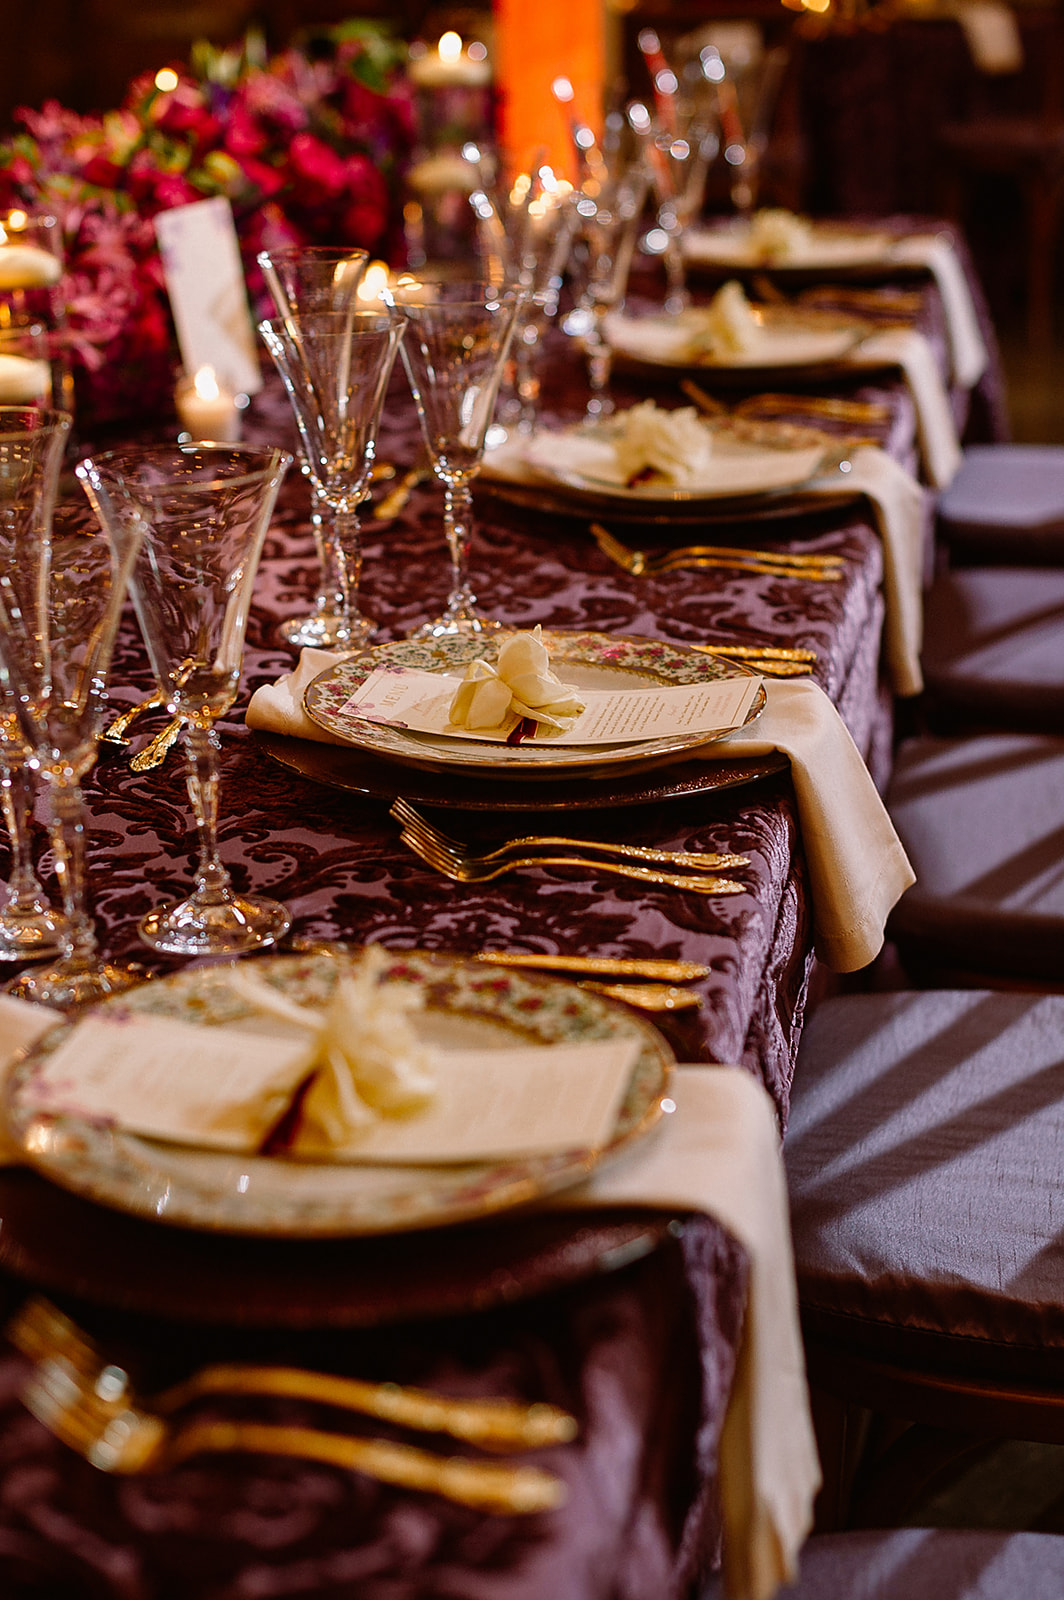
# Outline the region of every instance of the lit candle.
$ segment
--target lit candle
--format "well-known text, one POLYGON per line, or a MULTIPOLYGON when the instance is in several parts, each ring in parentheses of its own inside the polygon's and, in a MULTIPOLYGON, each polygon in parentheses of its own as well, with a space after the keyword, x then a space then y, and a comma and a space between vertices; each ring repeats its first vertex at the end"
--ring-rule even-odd
POLYGON ((184 430, 195 440, 204 441, 231 442, 239 439, 241 434, 241 417, 233 391, 220 384, 213 368, 207 365, 199 369, 193 377, 180 379, 175 394, 175 402, 179 418, 184 430))
POLYGON ((62 263, 47 250, 34 245, 19 243, 0 228, 0 291, 49 287, 57 283, 62 275, 62 263))
POLYGON ((0 353, 0 402, 7 404, 19 404, 38 401, 48 397, 51 385, 51 373, 48 361, 0 353))
POLYGON ((409 80, 419 88, 428 89, 451 87, 485 88, 491 81, 491 70, 485 47, 475 42, 468 49, 464 48, 460 36, 454 32, 447 32, 441 37, 435 50, 426 50, 420 55, 412 52, 408 67, 409 80))

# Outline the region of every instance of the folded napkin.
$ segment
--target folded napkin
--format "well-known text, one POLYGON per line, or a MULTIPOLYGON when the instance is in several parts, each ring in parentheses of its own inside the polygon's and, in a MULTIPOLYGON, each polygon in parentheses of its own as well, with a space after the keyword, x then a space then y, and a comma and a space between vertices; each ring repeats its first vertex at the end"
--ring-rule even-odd
POLYGON ((948 8, 961 27, 974 63, 978 70, 989 75, 1007 74, 1020 71, 1024 61, 1023 44, 1016 16, 1011 7, 1000 0, 954 0, 948 8))
POLYGON ((851 453, 849 473, 833 472, 802 486, 801 494, 847 498, 857 491, 864 495, 872 509, 883 552, 885 613, 884 644, 887 664, 894 692, 902 698, 919 694, 924 686, 920 661, 923 631, 923 584, 926 492, 907 471, 882 449, 866 447, 851 453))
POLYGON ((982 376, 988 364, 988 354, 976 314, 968 281, 949 236, 940 235, 915 235, 898 240, 889 253, 896 262, 919 266, 928 271, 937 285, 942 302, 950 353, 953 379, 962 387, 973 388, 982 376))
POLYGON ((322 672, 342 658, 340 653, 305 646, 294 670, 281 676, 275 683, 262 686, 254 692, 246 712, 246 724, 251 728, 340 746, 349 745, 349 741, 333 734, 308 717, 303 707, 303 695, 310 683, 322 672))
POLYGON ((790 759, 802 840, 809 870, 816 953, 835 972, 856 971, 872 961, 882 946, 886 920, 892 907, 916 877, 863 759, 833 703, 818 685, 808 680, 764 681, 767 705, 757 721, 705 754, 732 758, 780 750, 790 759))
POLYGON ((748 1072, 734 1067, 681 1066, 676 1070, 672 1094, 676 1109, 652 1137, 639 1143, 625 1159, 601 1168, 584 1186, 561 1193, 552 1202, 554 1209, 622 1205, 705 1212, 728 1229, 748 1253, 750 1276, 743 1340, 721 1440, 720 1471, 726 1588, 733 1600, 767 1600, 781 1584, 794 1581, 797 1555, 809 1529, 820 1473, 808 1404, 778 1126, 770 1098, 748 1072))
POLYGON ((944 489, 949 485, 961 463, 961 451, 949 398, 932 349, 925 336, 911 329, 884 329, 863 339, 845 358, 849 365, 860 367, 884 364, 899 367, 904 375, 914 403, 920 447, 927 477, 935 488, 944 489))

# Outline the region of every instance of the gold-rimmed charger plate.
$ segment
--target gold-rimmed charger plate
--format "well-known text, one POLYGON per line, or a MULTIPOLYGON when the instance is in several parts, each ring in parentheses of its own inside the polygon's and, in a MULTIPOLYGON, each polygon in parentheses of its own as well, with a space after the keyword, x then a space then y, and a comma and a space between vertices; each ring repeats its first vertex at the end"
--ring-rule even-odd
MULTIPOLYGON (((30 1165, 61 1187, 115 1210, 188 1228, 280 1238, 333 1238, 430 1228, 493 1215, 572 1185, 649 1132, 659 1118, 673 1063, 671 1050, 655 1028, 623 1007, 561 979, 488 966, 468 958, 413 951, 391 957, 381 981, 418 989, 426 1002, 416 1024, 425 1039, 455 1048, 497 1047, 503 1073, 506 1048, 636 1038, 639 1050, 611 1140, 600 1150, 574 1149, 509 1161, 389 1166, 242 1155, 156 1141, 86 1117, 44 1115, 35 1089, 40 1068, 75 1023, 54 1029, 15 1066, 7 1087, 7 1123, 30 1165)), ((203 1027, 205 1048, 225 1049, 225 1025, 246 1023, 251 1009, 225 982, 226 967, 185 969, 105 1002, 99 1010, 166 1016, 203 1027)), ((258 957, 255 974, 293 1002, 313 1007, 327 1002, 340 975, 361 958, 359 952, 338 947, 300 955, 258 957)))
MULTIPOLYGON (((429 734, 366 720, 349 707, 350 698, 372 672, 380 668, 409 668, 461 677, 471 660, 494 657, 504 634, 398 641, 340 660, 316 678, 304 693, 304 708, 312 720, 345 742, 419 771, 476 774, 488 779, 535 780, 639 771, 725 739, 728 733, 686 733, 616 745, 586 746, 547 745, 528 740, 521 745, 429 734)), ((696 684, 754 675, 750 669, 681 644, 630 636, 544 630, 542 636, 558 676, 578 689, 642 689, 660 684, 696 684)), ((754 721, 765 705, 764 690, 758 690, 745 723, 754 721)))

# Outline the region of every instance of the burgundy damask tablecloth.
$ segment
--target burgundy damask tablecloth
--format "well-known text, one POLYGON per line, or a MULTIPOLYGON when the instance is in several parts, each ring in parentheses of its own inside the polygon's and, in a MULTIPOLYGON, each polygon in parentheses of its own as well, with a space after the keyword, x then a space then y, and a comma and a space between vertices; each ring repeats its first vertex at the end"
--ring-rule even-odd
MULTIPOLYGON (((77 1460, 17 1405, 22 1359, 0 1355, 0 1576, 11 1600, 248 1600, 252 1597, 473 1600, 662 1600, 685 1593, 716 1552, 715 1455, 742 1325, 744 1255, 713 1221, 695 1218, 644 1260, 512 1307, 376 1331, 259 1333, 117 1315, 89 1302, 72 1306, 110 1350, 130 1347, 150 1383, 235 1352, 467 1392, 549 1399, 572 1408, 581 1422, 580 1439, 545 1456, 570 1485, 564 1510, 528 1519, 493 1518, 383 1487, 336 1469, 254 1458, 201 1460, 152 1479, 108 1480, 77 1460)), ((238 883, 276 895, 292 908, 294 935, 466 951, 488 948, 686 957, 709 965, 701 1010, 676 1013, 661 1023, 680 1060, 743 1063, 763 1080, 784 1118, 810 967, 810 915, 793 796, 787 774, 710 796, 566 814, 564 831, 750 856, 749 893, 719 900, 558 867, 523 871, 491 884, 456 888, 402 849, 385 801, 311 783, 266 756, 239 716, 250 690, 291 667, 293 657, 276 643, 276 623, 304 609, 317 577, 304 483, 294 471, 283 491, 257 582, 242 697, 223 730, 222 852, 238 883)), ((484 608, 508 623, 625 632, 691 642, 787 643, 816 649, 818 682, 833 696, 875 771, 889 762, 890 698, 879 677, 881 559, 877 537, 861 505, 709 534, 842 554, 844 580, 823 585, 716 571, 633 579, 606 561, 581 521, 525 513, 482 493, 470 566, 484 608)), ((109 954, 143 956, 135 923, 154 901, 188 888, 196 846, 179 757, 151 776, 135 777, 121 755, 103 754, 88 784, 90 877, 101 939, 109 954)), ((428 486, 392 524, 366 523, 363 601, 383 640, 403 635, 443 605, 447 572, 438 494, 428 486)), ((414 411, 398 376, 387 407, 380 454, 404 467, 417 453, 414 411)), ((123 630, 112 673, 115 703, 132 702, 150 686, 146 661, 131 618, 123 630)), ((913 462, 913 407, 898 383, 859 391, 890 406, 883 442, 900 459, 913 462)), ((576 356, 563 350, 552 365, 545 403, 551 415, 579 415, 586 393, 576 356)), ((284 396, 271 381, 251 409, 249 437, 293 442, 284 396)), ((527 832, 537 818, 445 813, 452 833, 527 832)), ((256 1403, 256 1417, 309 1421, 299 1406, 256 1403)), ((0 1285, 12 1305, 23 1289, 8 1275, 0 1285)), ((929 290, 928 331, 940 332, 929 290)))

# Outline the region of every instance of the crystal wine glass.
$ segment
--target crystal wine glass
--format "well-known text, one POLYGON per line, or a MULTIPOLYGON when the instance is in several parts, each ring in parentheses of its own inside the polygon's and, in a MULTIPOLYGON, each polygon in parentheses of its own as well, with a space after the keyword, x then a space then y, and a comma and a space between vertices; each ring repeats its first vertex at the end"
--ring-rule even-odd
POLYGON ((294 314, 260 324, 260 332, 280 373, 293 408, 315 496, 328 509, 330 532, 338 558, 335 572, 339 583, 330 642, 350 651, 362 647, 374 631, 374 624, 360 614, 358 603, 361 557, 359 509, 375 455, 377 431, 396 352, 405 330, 403 320, 383 304, 374 310, 294 314))
MULTIPOLYGON (((0 406, 0 593, 6 600, 8 613, 22 622, 26 630, 23 670, 30 688, 39 693, 40 651, 30 646, 44 631, 41 610, 55 496, 71 420, 68 413, 13 405, 0 406)), ((11 844, 12 864, 5 903, 0 909, 0 961, 16 961, 56 954, 59 950, 60 914, 50 905, 35 872, 31 846, 32 790, 25 762, 32 751, 20 729, 14 703, 7 696, 0 706, 0 801, 11 844)))
POLYGON ((681 240, 684 231, 702 209, 709 167, 720 146, 712 117, 695 105, 674 97, 669 104, 669 117, 655 116, 638 100, 628 107, 629 122, 641 140, 654 194, 667 284, 663 310, 668 314, 679 314, 690 307, 681 240))
MULTIPOLYGON (((343 313, 358 305, 358 290, 370 255, 363 249, 316 246, 295 246, 259 252, 257 259, 280 318, 323 312, 343 313)), ((300 468, 311 481, 311 524, 321 567, 321 585, 310 614, 285 621, 279 628, 280 636, 292 646, 351 647, 346 631, 349 620, 345 611, 347 579, 345 552, 329 506, 319 496, 306 457, 301 455, 300 468)))
POLYGON ((586 278, 579 295, 579 309, 585 315, 578 325, 583 333, 591 392, 586 413, 589 420, 610 416, 614 408, 610 387, 613 354, 606 332, 606 319, 622 305, 648 185, 647 173, 639 166, 593 190, 590 186, 578 195, 575 205, 587 251, 586 278))
POLYGON ((65 917, 58 930, 62 954, 57 961, 24 972, 11 989, 17 996, 63 1009, 81 1007, 143 980, 143 971, 102 961, 86 897, 85 820, 81 783, 95 759, 99 733, 107 712, 106 682, 123 602, 145 529, 135 522, 102 529, 68 518, 36 556, 29 552, 37 601, 33 613, 22 612, 13 588, 0 593, 0 677, 14 704, 22 738, 45 788, 65 917))
POLYGON ((472 279, 440 282, 408 281, 389 291, 394 304, 406 315, 408 326, 402 352, 431 465, 444 490, 444 527, 451 558, 451 588, 444 614, 416 631, 416 638, 479 634, 499 626, 479 613, 465 568, 472 523, 471 485, 482 463, 486 431, 491 421, 506 357, 523 297, 519 289, 483 280, 472 279))
POLYGON ((181 901, 151 910, 140 922, 140 936, 154 949, 177 955, 236 955, 272 944, 286 933, 291 920, 285 907, 267 898, 237 895, 217 852, 219 737, 213 723, 233 705, 239 685, 244 639, 254 578, 276 496, 292 457, 278 449, 225 445, 191 444, 120 449, 81 463, 77 470, 101 523, 117 537, 123 528, 143 529, 143 545, 131 582, 135 607, 159 689, 171 715, 184 717, 188 791, 195 816, 200 852, 193 893, 181 901))

